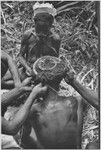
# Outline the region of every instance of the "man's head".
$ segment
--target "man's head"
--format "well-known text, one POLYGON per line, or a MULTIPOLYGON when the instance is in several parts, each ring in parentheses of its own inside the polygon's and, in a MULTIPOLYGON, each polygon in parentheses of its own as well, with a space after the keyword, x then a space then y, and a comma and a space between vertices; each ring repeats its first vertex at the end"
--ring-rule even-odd
POLYGON ((54 17, 56 14, 56 10, 53 6, 52 4, 46 3, 45 4, 43 3, 44 4, 37 3, 33 6, 34 12, 34 16, 35 26, 36 32, 41 33, 47 33, 51 27, 53 23, 54 19, 54 17))
POLYGON ((66 66, 64 62, 60 59, 55 57, 49 56, 45 56, 40 58, 34 63, 33 68, 33 70, 36 75, 38 80, 53 87, 54 88, 58 87, 66 72, 66 66))
POLYGON ((37 14, 34 18, 35 24, 35 28, 37 33, 47 33, 50 29, 52 25, 54 19, 53 16, 47 13, 39 13, 41 14, 37 14))

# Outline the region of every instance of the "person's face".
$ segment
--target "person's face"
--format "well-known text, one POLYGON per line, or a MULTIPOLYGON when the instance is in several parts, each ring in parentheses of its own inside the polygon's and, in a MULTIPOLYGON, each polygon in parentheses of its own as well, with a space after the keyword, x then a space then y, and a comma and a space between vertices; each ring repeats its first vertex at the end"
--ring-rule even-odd
POLYGON ((41 14, 37 14, 34 19, 35 23, 35 27, 36 31, 41 32, 47 32, 50 28, 52 25, 53 21, 53 17, 50 15, 46 13, 39 13, 41 14))

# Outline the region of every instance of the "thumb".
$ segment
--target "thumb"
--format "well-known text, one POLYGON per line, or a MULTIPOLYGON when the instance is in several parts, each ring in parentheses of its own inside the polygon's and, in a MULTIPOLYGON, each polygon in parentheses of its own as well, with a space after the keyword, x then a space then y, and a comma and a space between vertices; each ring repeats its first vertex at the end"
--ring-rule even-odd
POLYGON ((32 78, 33 77, 29 77, 25 79, 22 83, 24 85, 26 85, 30 83, 32 78))
POLYGON ((25 91, 32 91, 32 88, 34 87, 30 87, 26 86, 24 87, 25 91))
POLYGON ((45 87, 42 87, 42 91, 44 92, 47 91, 47 86, 43 86, 45 87))

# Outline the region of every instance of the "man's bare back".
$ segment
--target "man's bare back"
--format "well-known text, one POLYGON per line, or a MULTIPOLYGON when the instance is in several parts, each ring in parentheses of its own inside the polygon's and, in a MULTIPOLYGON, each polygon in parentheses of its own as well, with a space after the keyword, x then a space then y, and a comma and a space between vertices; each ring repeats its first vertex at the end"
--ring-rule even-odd
MULTIPOLYGON (((65 65, 63 61, 61 59, 49 56, 45 56, 37 60, 37 61, 34 66, 34 69, 37 73, 37 78, 38 76, 40 81, 41 80, 43 84, 47 83, 48 89, 47 94, 43 97, 43 101, 38 98, 36 103, 32 106, 30 114, 28 123, 30 122, 36 134, 38 142, 39 142, 42 147, 42 148, 46 148, 51 149, 49 148, 60 149, 58 148, 75 149, 79 148, 80 144, 79 123, 80 114, 78 113, 77 112, 79 108, 79 103, 76 99, 75 97, 71 96, 67 97, 63 97, 58 95, 60 81, 61 81, 64 75, 65 71, 65 65)), ((29 138, 28 134, 23 135, 26 145, 27 137, 29 140, 29 138)), ((27 129, 24 130, 27 131, 27 129)))
POLYGON ((56 93, 52 93, 51 91, 47 98, 43 101, 37 104, 33 107, 33 112, 34 112, 31 119, 31 123, 35 131, 37 137, 39 141, 43 148, 69 148, 76 149, 78 145, 78 141, 77 141, 79 137, 78 136, 77 112, 78 104, 76 98, 72 97, 73 96, 65 98, 67 97, 56 96, 56 93))

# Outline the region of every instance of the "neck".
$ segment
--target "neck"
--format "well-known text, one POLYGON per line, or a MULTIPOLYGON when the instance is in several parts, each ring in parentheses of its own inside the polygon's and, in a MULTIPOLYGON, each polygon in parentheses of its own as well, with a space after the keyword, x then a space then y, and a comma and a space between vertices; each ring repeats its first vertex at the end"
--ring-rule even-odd
POLYGON ((47 35, 49 33, 50 29, 46 29, 45 27, 43 28, 39 27, 41 28, 36 28, 35 30, 37 34, 42 34, 47 35))
POLYGON ((46 98, 46 100, 51 101, 55 101, 58 95, 57 92, 59 91, 55 89, 50 86, 48 86, 48 92, 46 98))
POLYGON ((49 32, 50 31, 40 30, 36 30, 36 33, 40 35, 47 35, 49 32))

